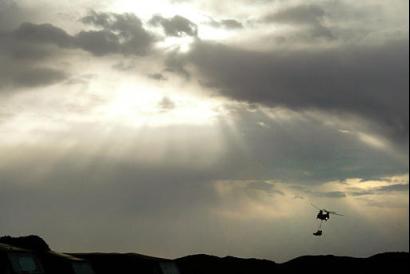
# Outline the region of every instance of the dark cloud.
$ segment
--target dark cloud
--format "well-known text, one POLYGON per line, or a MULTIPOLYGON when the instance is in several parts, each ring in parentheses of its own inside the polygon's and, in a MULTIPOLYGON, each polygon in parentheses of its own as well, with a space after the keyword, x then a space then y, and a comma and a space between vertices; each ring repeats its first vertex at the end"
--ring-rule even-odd
POLYGON ((12 91, 17 90, 21 90, 46 86, 56 84, 62 82, 70 77, 70 74, 62 70, 51 67, 43 66, 34 62, 26 62, 20 63, 3 57, 3 60, 0 55, 0 61, 2 60, 2 65, 0 68, 0 93, 4 93, 8 94, 12 91))
POLYGON ((32 69, 20 71, 19 74, 13 76, 13 81, 17 86, 22 88, 26 87, 30 88, 31 87, 36 87, 49 85, 54 84, 60 82, 64 80, 68 77, 66 73, 62 71, 48 68, 32 68, 32 69))
POLYGON ((113 33, 109 31, 102 30, 100 31, 93 31, 81 32, 76 36, 78 44, 81 48, 97 56, 101 56, 116 53, 120 53, 121 46, 118 40, 118 37, 113 33))
MULTIPOLYGON (((235 135, 230 128, 228 123, 220 129, 227 139, 224 143, 227 149, 219 168, 223 169, 226 174, 230 174, 226 179, 268 180, 272 179, 284 182, 295 182, 312 185, 332 181, 339 181, 351 178, 365 178, 384 177, 408 173, 408 163, 385 151, 365 144, 356 136, 344 134, 338 130, 337 126, 329 127, 326 123, 332 123, 331 118, 325 113, 317 117, 311 117, 307 114, 285 113, 286 120, 279 119, 273 119, 260 110, 248 109, 231 109, 230 118, 239 131, 235 135)), ((222 126, 226 123, 221 120, 222 126)))
POLYGON ((219 23, 221 23, 223 27, 230 29, 239 29, 243 28, 243 24, 240 22, 233 19, 225 19, 227 20, 223 20, 219 23))
POLYGON ((346 196, 347 195, 343 192, 335 191, 333 192, 310 192, 310 194, 316 197, 327 198, 345 198, 346 196))
POLYGON ((167 79, 168 78, 161 73, 152 73, 154 74, 149 74, 148 77, 154 80, 161 81, 166 81, 167 79))
POLYGON ((64 81, 69 77, 69 73, 61 69, 57 69, 54 62, 51 61, 51 57, 58 59, 57 48, 62 47, 67 48, 72 46, 72 41, 70 36, 62 30, 53 26, 48 24, 40 25, 25 23, 13 32, 6 32, 0 33, 0 59, 2 63, 0 67, 0 91, 8 93, 13 90, 18 89, 35 88, 49 85, 64 81))
POLYGON ((227 19, 219 21, 218 21, 212 19, 211 25, 215 27, 229 29, 234 30, 236 29, 240 29, 244 28, 243 24, 240 22, 236 20, 232 19, 227 19))
POLYGON ((144 55, 148 53, 154 40, 153 36, 143 28, 142 23, 139 18, 134 15, 128 14, 100 13, 93 12, 89 15, 83 18, 81 22, 100 28, 100 30, 82 31, 73 36, 62 29, 50 24, 41 24, 23 23, 19 28, 14 31, 0 34, 0 38, 5 41, 5 46, 0 46, 0 50, 9 50, 9 54, 14 54, 13 49, 24 47, 29 53, 31 48, 49 45, 65 49, 83 49, 95 55, 120 54, 129 55, 144 55))
POLYGON ((37 25, 29 23, 23 23, 20 27, 13 31, 9 32, 0 32, 0 55, 6 58, 10 58, 18 60, 28 60, 32 61, 39 60, 43 60, 49 57, 55 57, 57 54, 58 47, 67 48, 72 46, 73 42, 70 36, 62 30, 49 24, 37 25))
POLYGON ((0 88, 10 90, 14 88, 26 88, 44 86, 57 83, 66 79, 70 73, 52 68, 62 55, 61 50, 81 49, 97 56, 116 54, 141 56, 148 54, 154 41, 154 37, 144 29, 141 20, 134 15, 128 14, 100 13, 92 12, 87 16, 81 19, 83 23, 92 25, 100 30, 82 31, 75 35, 71 35, 61 28, 48 24, 41 24, 23 23, 16 30, 0 32, 0 57, 3 61, 0 78, 0 88))
POLYGON ((175 74, 183 77, 187 80, 191 80, 191 74, 185 67, 185 60, 182 60, 178 54, 179 53, 173 52, 166 58, 165 63, 166 68, 165 69, 166 72, 174 73, 175 74))
POLYGON ((157 26, 161 26, 167 36, 171 36, 180 37, 187 35, 188 36, 196 37, 198 34, 198 26, 186 18, 178 15, 168 19, 161 16, 157 15, 150 20, 150 24, 157 26))
POLYGON ((391 185, 378 188, 377 191, 382 192, 408 192, 409 190, 409 184, 393 184, 395 185, 391 185))
POLYGON ((133 14, 98 13, 94 11, 80 20, 84 23, 103 29, 98 31, 86 31, 80 32, 77 36, 77 42, 80 47, 96 55, 104 55, 112 53, 121 53, 127 55, 146 55, 155 40, 153 36, 149 32, 144 29, 142 21, 138 17, 133 14))
POLYGON ((348 194, 351 196, 357 197, 370 195, 374 195, 375 193, 374 191, 368 190, 356 190, 354 191, 350 191, 348 194))
POLYGON ((11 29, 13 29, 21 23, 21 19, 24 18, 24 14, 22 12, 19 8, 16 2, 12 0, 0 0, 0 32, 3 31, 7 31, 11 29))
POLYGON ((324 10, 320 6, 312 5, 302 5, 288 8, 268 15, 264 17, 263 21, 270 23, 274 22, 274 23, 297 24, 301 24, 303 25, 308 24, 312 25, 319 24, 324 18, 326 14, 324 10))
POLYGON ((268 15, 264 17, 261 21, 265 23, 271 23, 293 25, 298 27, 302 26, 308 28, 312 31, 312 36, 317 37, 334 38, 331 30, 324 25, 324 20, 326 17, 326 13, 320 6, 314 5, 300 5, 276 12, 268 15))
POLYGON ((40 24, 40 25, 29 23, 23 23, 17 30, 13 32, 13 36, 14 36, 17 42, 33 43, 38 44, 53 44, 59 47, 64 48, 74 47, 74 39, 63 30, 50 24, 40 24))
POLYGON ((348 113, 363 117, 375 123, 378 130, 389 137, 403 144, 408 143, 409 129, 409 120, 408 111, 409 107, 408 54, 408 41, 391 41, 380 45, 356 46, 349 46, 333 49, 303 50, 278 50, 264 53, 234 48, 216 44, 197 42, 191 53, 178 61, 174 59, 168 66, 176 64, 175 69, 181 70, 183 62, 195 65, 200 74, 198 76, 201 82, 217 90, 223 95, 236 100, 263 104, 269 106, 281 106, 296 110, 311 109, 317 109, 341 114, 348 113))
POLYGON ((164 97, 158 104, 161 112, 167 112, 172 110, 176 108, 176 105, 174 101, 173 101, 169 98, 168 97, 164 97))

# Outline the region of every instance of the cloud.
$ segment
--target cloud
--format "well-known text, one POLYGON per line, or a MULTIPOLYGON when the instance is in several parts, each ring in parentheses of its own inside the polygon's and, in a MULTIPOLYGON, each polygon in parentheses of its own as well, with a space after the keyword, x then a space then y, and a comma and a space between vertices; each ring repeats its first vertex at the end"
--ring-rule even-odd
POLYGON ((310 192, 310 194, 316 197, 333 198, 345 198, 346 196, 347 195, 343 192, 335 191, 331 191, 333 192, 310 192))
POLYGON ((164 97, 158 104, 161 112, 167 112, 172 110, 176 108, 176 105, 174 101, 173 101, 169 98, 168 97, 164 97))
POLYGON ((199 80, 207 86, 216 90, 222 95, 235 100, 261 104, 274 107, 280 106, 296 110, 316 109, 336 113, 357 115, 375 123, 379 131, 390 138, 402 144, 408 143, 409 130, 408 105, 409 94, 408 89, 409 85, 408 76, 409 69, 408 62, 408 41, 388 41, 380 45, 361 45, 327 49, 309 50, 273 50, 266 53, 236 48, 213 43, 197 42, 189 55, 173 61, 167 65, 178 64, 175 68, 180 70, 183 63, 194 65, 197 71, 199 80))
POLYGON ((14 75, 12 81, 19 87, 36 87, 49 85, 57 83, 67 79, 67 74, 62 71, 48 68, 36 67, 38 68, 33 68, 25 71, 21 71, 16 75, 14 75))
MULTIPOLYGON (((55 204, 63 212, 60 214, 68 213, 72 210, 80 210, 76 214, 83 215, 79 212, 88 207, 88 213, 97 212, 101 209, 108 208, 113 200, 122 200, 106 214, 119 214, 130 217, 137 215, 148 218, 151 214, 170 218, 184 208, 188 200, 192 202, 190 208, 186 208, 186 212, 193 210, 195 204, 207 203, 215 197, 211 185, 204 183, 211 181, 214 176, 207 169, 201 167, 195 170, 190 166, 181 162, 179 157, 174 157, 173 161, 165 161, 148 163, 143 160, 132 159, 132 155, 128 154, 122 159, 114 161, 102 155, 96 156, 101 159, 93 163, 96 173, 92 176, 88 170, 80 168, 90 160, 88 152, 79 148, 59 159, 60 148, 55 155, 50 148, 42 149, 38 147, 25 151, 23 158, 16 154, 10 166, 6 167, 2 164, 0 170, 2 177, 2 190, 0 194, 2 207, 10 199, 6 199, 8 193, 14 192, 14 201, 22 200, 38 209, 49 203, 55 204), (33 175, 31 179, 17 171, 17 166, 24 167, 33 175), (80 191, 79 186, 84 178, 88 178, 86 188, 80 191), (55 162, 56 166, 49 172, 46 171, 49 161, 55 162), (44 162, 33 164, 32 160, 40 155, 44 162), (76 205, 72 204, 72 200, 76 195, 78 199, 76 205), (44 178, 37 177, 40 173, 47 174, 44 178), (89 201, 89 193, 94 197, 89 201), (69 204, 73 205, 70 210, 69 204)), ((17 210, 23 210, 22 206, 17 210)), ((2 163, 4 159, 0 159, 2 163)))
POLYGON ((285 193, 281 190, 273 183, 264 181, 260 181, 236 182, 232 181, 234 182, 227 182, 230 184, 234 185, 236 184, 240 186, 244 192, 248 193, 248 195, 252 192, 261 192, 267 195, 276 195, 285 196, 285 193))
POLYGON ((323 189, 323 185, 318 186, 320 187, 315 186, 307 187, 302 184, 295 184, 297 185, 292 185, 291 184, 290 189, 297 191, 293 195, 294 200, 295 199, 299 199, 303 200, 308 197, 313 198, 322 198, 335 199, 339 199, 346 198, 347 194, 343 191, 331 191, 323 189))
POLYGON ((236 20, 232 19, 226 19, 219 21, 212 19, 211 25, 215 27, 228 29, 232 30, 243 29, 244 27, 242 23, 236 20))
POLYGON ((228 29, 239 29, 243 28, 243 24, 240 22, 236 20, 232 19, 224 19, 226 20, 222 20, 220 23, 222 26, 228 29))
POLYGON ((381 187, 377 189, 377 191, 382 192, 408 192, 409 190, 409 185, 408 183, 406 184, 397 184, 381 187))
POLYGON ((100 13, 92 12, 81 20, 84 24, 90 24, 99 30, 81 31, 74 35, 68 34, 65 30, 50 24, 42 24, 24 23, 14 30, 0 32, 0 60, 2 60, 0 80, 0 89, 10 91, 17 88, 32 88, 54 84, 62 81, 68 78, 70 74, 62 69, 56 69, 56 63, 60 61, 63 55, 63 50, 72 50, 81 49, 97 56, 117 54, 139 56, 143 56, 149 53, 154 42, 154 36, 145 30, 140 19, 134 15, 130 14, 100 13))
MULTIPOLYGON (((252 110, 239 109, 231 111, 230 118, 238 129, 238 134, 243 147, 234 145, 238 142, 233 138, 227 142, 231 148, 222 163, 225 170, 240 178, 241 174, 252 180, 251 174, 260 180, 272 178, 286 182, 302 182, 306 184, 319 184, 327 181, 340 180, 351 178, 374 178, 378 174, 385 178, 384 174, 402 174, 408 172, 408 161, 400 160, 391 151, 377 148, 365 143, 357 136, 344 134, 338 130, 340 125, 328 114, 324 113, 312 116, 307 112, 295 113, 277 109, 272 112, 261 110, 252 110), (260 123, 266 125, 261 128, 260 123), (328 123, 335 123, 330 127, 328 123)), ((224 133, 229 137, 231 133, 228 127, 224 133)))
POLYGON ((121 46, 116 35, 109 31, 101 30, 103 31, 93 31, 81 32, 76 36, 78 44, 81 48, 97 56, 101 56, 116 53, 120 53, 121 46))
POLYGON ((401 192, 408 192, 409 190, 409 184, 407 183, 405 184, 393 184, 385 186, 380 187, 376 187, 368 190, 360 190, 362 189, 348 191, 348 194, 354 196, 358 196, 379 195, 384 195, 388 193, 401 192))
POLYGON ((159 81, 167 81, 166 75, 165 77, 162 73, 152 73, 154 74, 149 74, 148 77, 154 80, 159 81))
MULTIPOLYGON (((224 254, 227 245, 232 248, 229 253, 235 255, 248 255, 277 259, 297 256, 307 245, 302 239, 310 236, 314 226, 314 211, 310 210, 307 200, 295 200, 276 184, 270 183, 272 179, 301 185, 320 184, 329 179, 353 176, 374 176, 398 171, 396 159, 387 153, 365 146, 353 136, 341 133, 335 128, 324 125, 323 121, 332 119, 326 114, 317 119, 303 113, 297 113, 284 109, 268 110, 259 106, 234 103, 215 127, 170 127, 159 129, 144 127, 140 130, 114 129, 107 135, 107 124, 103 123, 100 130, 95 129, 95 124, 85 124, 78 133, 72 125, 60 124, 65 130, 59 134, 44 132, 44 138, 36 138, 36 145, 0 146, 0 173, 2 178, 0 196, 0 225, 4 233, 23 234, 30 232, 45 235, 59 250, 76 251, 138 252, 160 256, 173 257, 194 253, 224 254), (220 196, 213 182, 224 179, 227 192, 220 196), (207 137, 210 133, 218 136, 218 150, 214 152, 207 137), (250 246, 249 253, 237 254, 242 246, 250 246), (80 241, 74 243, 62 235, 69 234, 80 241), (296 245, 296 251, 288 251, 289 243, 296 245), (286 251, 274 256, 274 250, 279 248, 286 251), (274 239, 260 249, 266 238, 274 239), (267 127, 258 126, 262 121, 267 127), (295 232, 289 232, 289 227, 293 228, 295 232), (232 247, 231 242, 240 244, 232 247), (101 242, 101 237, 109 240, 101 242), (262 250, 257 255, 253 251, 262 250)), ((351 216, 343 225, 343 230, 350 231, 349 222, 354 223, 367 233, 377 231, 365 218, 352 219, 355 215, 342 206, 344 199, 330 197, 333 208, 351 216)), ((376 234, 377 243, 391 240, 376 234)), ((396 232, 394 236, 401 240, 404 233, 396 232)), ((341 245, 339 252, 347 252, 344 248, 350 245, 341 245)), ((308 250, 316 250, 315 244, 309 244, 308 250)), ((355 245, 360 236, 354 239, 347 237, 355 245)), ((382 213, 377 213, 376 217, 387 217, 382 213)))
POLYGON ((19 28, 11 32, 5 33, 0 33, 0 37, 6 41, 6 46, 0 47, 0 49, 7 50, 12 54, 14 48, 24 47, 29 52, 30 48, 51 45, 64 49, 82 49, 98 56, 110 54, 139 55, 146 55, 149 51, 154 41, 154 37, 144 29, 141 20, 134 15, 130 14, 101 13, 91 12, 91 14, 81 19, 83 23, 93 25, 101 30, 82 31, 73 36, 68 34, 66 31, 50 24, 39 24, 25 23, 21 24, 19 28))
POLYGON ((68 48, 73 46, 72 38, 64 31, 49 24, 36 25, 29 23, 24 23, 14 31, 4 32, 0 32, 0 57, 7 58, 11 58, 17 60, 35 61, 36 60, 44 60, 49 57, 56 56, 58 48, 68 48))
POLYGON ((0 33, 0 58, 1 62, 0 71, 0 92, 8 92, 19 89, 35 88, 55 84, 64 81, 69 77, 69 73, 57 67, 54 61, 52 63, 52 57, 58 60, 58 47, 63 47, 67 48, 72 45, 70 36, 60 29, 48 24, 39 25, 24 23, 16 31, 0 33))
POLYGON ((14 1, 10 0, 0 0, 0 32, 8 30, 11 27, 19 20, 20 15, 20 11, 18 8, 18 6, 14 1))
POLYGON ((69 73, 62 70, 51 67, 43 66, 34 62, 22 63, 16 63, 12 60, 0 57, 0 62, 2 59, 2 65, 0 68, 0 93, 4 93, 8 94, 15 90, 23 90, 42 87, 59 83, 64 81, 71 77, 69 73))
MULTIPOLYGON (((134 252, 169 257, 201 252, 223 255, 228 244, 231 249, 229 253, 235 255, 249 255, 279 259, 298 256, 307 244, 309 250, 316 250, 315 242, 303 241, 314 228, 314 212, 306 201, 298 200, 270 191, 280 190, 274 185, 261 181, 224 181, 221 193, 213 182, 216 178, 214 170, 202 167, 194 169, 189 165, 179 162, 177 157, 161 163, 148 163, 130 158, 143 151, 132 148, 126 158, 117 159, 99 154, 90 159, 85 150, 79 147, 67 153, 63 153, 63 149, 43 149, 37 148, 17 152, 6 158, 8 165, 0 165, 2 180, 0 195, 0 224, 5 234, 25 234, 29 232, 43 234, 57 248, 65 251, 134 252), (266 237, 274 238, 256 255, 253 251, 266 242, 266 237), (249 253, 237 253, 241 246, 250 246, 249 253), (67 234, 80 240, 73 243, 72 238, 60 237, 67 234), (296 245, 296 250, 288 250, 289 243, 296 245), (232 247, 231 242, 236 243, 242 238, 239 245, 232 247), (280 248, 280 253, 271 253, 280 248)), ((345 220, 332 222, 332 226, 339 227, 348 234, 354 227, 362 233, 357 238, 341 237, 345 243, 347 238, 349 245, 338 244, 339 249, 332 252, 348 252, 345 247, 364 245, 361 235, 366 232, 367 237, 378 239, 377 243, 392 242, 391 234, 375 233, 380 230, 362 216, 355 218, 356 214, 339 199, 333 199, 332 208, 340 211, 350 217, 345 220)), ((405 246, 401 238, 409 232, 404 229, 393 234, 400 244, 396 248, 405 246)), ((390 223, 397 225, 405 224, 408 215, 403 215, 390 223)), ((388 218, 388 212, 370 212, 373 217, 388 218)), ((370 246, 366 252, 375 253, 380 247, 370 246)), ((339 243, 339 237, 335 237, 334 243, 339 243)), ((328 233, 332 235, 330 226, 328 233)))
POLYGON ((83 31, 76 35, 78 46, 96 55, 104 55, 112 53, 120 53, 126 55, 146 55, 155 40, 152 34, 145 30, 142 22, 138 17, 133 14, 125 13, 126 14, 104 13, 100 13, 93 11, 87 16, 82 18, 81 21, 85 24, 89 24, 102 29, 98 31, 83 31))
POLYGON ((324 20, 326 16, 326 12, 319 6, 315 5, 299 5, 282 10, 268 15, 264 17, 261 21, 265 23, 285 24, 298 27, 304 27, 310 29, 312 37, 322 37, 330 39, 334 38, 331 30, 324 25, 324 20))
POLYGON ((150 24, 157 26, 162 26, 164 31, 167 36, 171 36, 180 37, 185 35, 195 37, 198 35, 198 26, 186 18, 178 15, 168 19, 161 16, 157 15, 150 20, 150 24))
POLYGON ((404 209, 408 208, 408 203, 407 203, 400 201, 381 201, 369 199, 362 198, 361 200, 368 206, 370 207, 386 209, 404 209))
POLYGON ((266 22, 273 23, 271 22, 290 24, 312 24, 310 25, 320 24, 321 20, 325 17, 326 13, 320 6, 312 5, 302 5, 288 8, 271 14, 264 17, 264 21, 266 22))
POLYGON ((39 44, 53 44, 59 47, 64 48, 74 47, 74 42, 71 36, 66 33, 65 31, 50 24, 42 24, 38 25, 30 23, 24 23, 16 30, 12 34, 15 38, 17 42, 21 42, 39 44))
POLYGON ((192 75, 191 74, 185 67, 185 60, 181 59, 179 55, 175 52, 173 52, 166 57, 165 62, 165 71, 168 72, 176 74, 183 77, 187 80, 190 80, 192 75))

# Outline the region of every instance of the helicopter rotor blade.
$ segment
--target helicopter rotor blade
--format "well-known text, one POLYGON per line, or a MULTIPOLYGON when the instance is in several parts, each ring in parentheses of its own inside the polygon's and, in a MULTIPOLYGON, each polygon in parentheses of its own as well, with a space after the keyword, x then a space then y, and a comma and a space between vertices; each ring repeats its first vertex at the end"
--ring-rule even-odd
POLYGON ((343 215, 333 211, 328 211, 326 210, 327 213, 334 215, 341 216, 345 216, 343 215))
POLYGON ((317 206, 315 204, 311 203, 311 206, 318 210, 323 210, 321 209, 317 206))

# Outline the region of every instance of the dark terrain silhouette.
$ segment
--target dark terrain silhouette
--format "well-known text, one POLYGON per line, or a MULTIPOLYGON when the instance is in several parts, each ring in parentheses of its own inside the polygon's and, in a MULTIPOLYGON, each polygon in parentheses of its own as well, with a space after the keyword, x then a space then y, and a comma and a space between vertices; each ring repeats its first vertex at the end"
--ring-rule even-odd
POLYGON ((407 273, 409 269, 409 253, 386 253, 367 258, 358 258, 327 256, 311 256, 301 257, 282 264, 277 264, 266 260, 246 259, 241 259, 230 257, 220 258, 204 255, 190 256, 176 260, 180 270, 181 274, 253 274, 287 274, 310 273, 407 273))
MULTIPOLYGON (((0 248, 0 274, 44 274, 41 272, 30 272, 21 270, 17 271, 12 271, 12 264, 21 264, 18 259, 10 260, 10 258, 14 258, 15 251, 11 250, 9 252, 8 247, 15 247, 27 251, 36 258, 40 261, 41 267, 45 274, 96 274, 94 273, 76 271, 76 269, 92 268, 84 259, 74 257, 67 254, 53 252, 45 241, 41 238, 37 236, 31 235, 32 236, 19 237, 15 238, 10 236, 0 237, 0 244, 4 245, 2 251, 0 248), (8 256, 9 260, 7 260, 8 256), (4 265, 8 264, 8 266, 4 265)), ((23 255, 22 259, 25 260, 23 255)))
POLYGON ((85 262, 90 264, 94 270, 95 274, 281 274, 318 273, 407 273, 409 269, 409 253, 385 253, 366 258, 359 258, 328 256, 310 256, 300 257, 285 263, 279 264, 268 260, 248 259, 243 259, 232 257, 221 258, 207 255, 195 255, 173 260, 151 257, 130 253, 126 254, 108 253, 92 253, 60 254, 52 252, 45 241, 36 236, 18 238, 6 237, 0 238, 0 243, 11 245, 29 250, 38 256, 44 266, 45 274, 80 274, 84 273, 73 271, 69 263, 76 262, 85 262))
POLYGON ((38 236, 32 235, 28 236, 20 237, 14 237, 8 236, 0 237, 0 243, 1 243, 17 247, 34 251, 39 252, 47 252, 51 250, 47 243, 43 239, 38 236))
POLYGON ((162 274, 160 267, 160 263, 165 262, 169 262, 170 260, 159 258, 150 257, 137 254, 118 254, 96 253, 90 253, 88 254, 70 254, 76 257, 84 259, 90 262, 94 269, 97 274, 134 274, 138 273, 145 274, 162 274))

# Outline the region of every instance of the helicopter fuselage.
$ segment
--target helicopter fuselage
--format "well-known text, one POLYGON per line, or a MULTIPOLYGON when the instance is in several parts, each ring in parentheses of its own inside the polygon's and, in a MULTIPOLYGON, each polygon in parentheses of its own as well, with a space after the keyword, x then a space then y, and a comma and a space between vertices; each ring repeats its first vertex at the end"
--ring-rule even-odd
POLYGON ((322 210, 320 210, 317 216, 317 219, 324 221, 328 221, 330 218, 330 213, 328 212, 326 212, 322 210))

